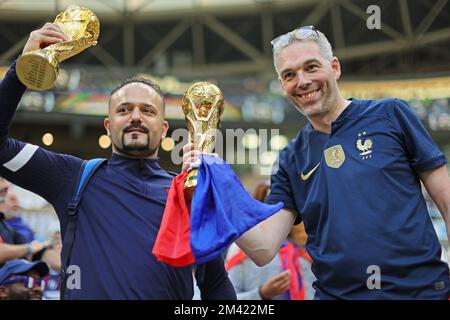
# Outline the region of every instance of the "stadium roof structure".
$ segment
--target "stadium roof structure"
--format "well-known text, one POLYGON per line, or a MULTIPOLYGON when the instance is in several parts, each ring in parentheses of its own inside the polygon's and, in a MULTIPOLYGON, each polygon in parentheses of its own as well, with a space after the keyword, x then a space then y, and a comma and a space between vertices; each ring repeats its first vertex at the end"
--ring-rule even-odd
POLYGON ((0 65, 9 63, 20 51, 30 32, 53 18, 70 5, 75 4, 88 7, 98 15, 101 22, 101 33, 97 46, 71 59, 67 63, 91 65, 103 65, 107 67, 132 67, 160 74, 171 74, 183 77, 194 74, 200 76, 274 75, 270 43, 274 37, 302 25, 314 25, 327 35, 347 74, 358 77, 362 76, 450 71, 450 0, 444 0, 288 0, 49 0, 0 0, 0 65), (366 23, 371 14, 368 8, 374 4, 380 9, 381 29, 369 29, 366 23))

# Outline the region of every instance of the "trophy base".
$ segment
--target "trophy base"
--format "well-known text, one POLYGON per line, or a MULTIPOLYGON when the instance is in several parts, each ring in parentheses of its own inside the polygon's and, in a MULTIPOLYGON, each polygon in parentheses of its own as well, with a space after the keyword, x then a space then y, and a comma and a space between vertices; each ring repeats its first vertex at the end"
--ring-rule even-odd
POLYGON ((56 81, 58 73, 58 66, 57 62, 53 60, 51 56, 47 56, 42 51, 23 54, 18 60, 16 66, 16 72, 19 79, 29 89, 41 91, 50 89, 56 81))
POLYGON ((184 189, 184 192, 186 203, 190 204, 192 200, 194 191, 195 191, 195 187, 197 186, 198 170, 196 169, 192 169, 188 174, 185 181, 183 189, 184 189))
POLYGON ((198 170, 196 169, 194 169, 190 171, 186 177, 185 183, 184 185, 184 189, 189 188, 195 188, 197 185, 198 174, 198 170))

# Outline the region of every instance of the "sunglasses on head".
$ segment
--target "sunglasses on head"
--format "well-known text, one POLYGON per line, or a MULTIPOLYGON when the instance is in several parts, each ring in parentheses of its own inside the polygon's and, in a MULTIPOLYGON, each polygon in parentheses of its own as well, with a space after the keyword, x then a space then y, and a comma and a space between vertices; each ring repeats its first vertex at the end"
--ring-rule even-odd
POLYGON ((37 279, 33 277, 29 276, 17 276, 6 280, 1 283, 0 285, 5 285, 22 282, 24 286, 28 289, 32 289, 37 286, 41 286, 41 290, 45 290, 45 281, 41 279, 37 279))
POLYGON ((292 39, 296 39, 301 40, 313 35, 320 37, 320 35, 318 31, 314 26, 310 25, 311 26, 304 26, 284 34, 277 37, 271 41, 272 48, 275 50, 282 48, 286 46, 290 43, 292 39))

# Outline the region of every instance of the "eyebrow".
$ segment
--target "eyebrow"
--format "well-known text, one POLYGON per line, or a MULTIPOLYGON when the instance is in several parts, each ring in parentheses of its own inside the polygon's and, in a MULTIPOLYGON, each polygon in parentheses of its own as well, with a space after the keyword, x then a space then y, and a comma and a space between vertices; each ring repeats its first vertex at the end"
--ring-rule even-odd
POLYGON ((306 65, 313 63, 316 63, 322 65, 322 63, 320 62, 321 61, 315 58, 311 59, 310 59, 304 62, 303 65, 303 66, 306 65))
POLYGON ((137 105, 142 106, 149 107, 159 112, 158 108, 152 104, 144 103, 139 103, 125 102, 121 102, 120 104, 115 107, 115 111, 116 110, 121 107, 126 106, 133 105, 137 105))

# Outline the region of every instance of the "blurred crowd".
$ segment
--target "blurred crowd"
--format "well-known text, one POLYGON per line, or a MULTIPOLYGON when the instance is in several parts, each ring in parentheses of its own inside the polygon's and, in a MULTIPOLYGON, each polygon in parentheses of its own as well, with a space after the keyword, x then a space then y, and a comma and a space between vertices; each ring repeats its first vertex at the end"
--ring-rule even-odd
POLYGON ((61 260, 60 256, 62 247, 61 235, 59 231, 54 232, 50 240, 43 242, 35 239, 35 233, 22 217, 22 210, 19 197, 12 189, 11 183, 0 177, 0 300, 48 300, 59 299, 61 260))

